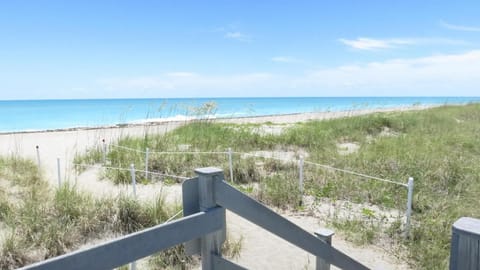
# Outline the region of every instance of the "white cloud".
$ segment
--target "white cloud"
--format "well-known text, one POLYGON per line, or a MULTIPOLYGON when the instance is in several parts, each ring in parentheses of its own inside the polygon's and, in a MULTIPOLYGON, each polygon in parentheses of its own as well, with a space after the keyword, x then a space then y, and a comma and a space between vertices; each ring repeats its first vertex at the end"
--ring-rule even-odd
POLYGON ((287 56, 276 56, 271 58, 271 61, 275 62, 284 63, 297 63, 302 61, 296 58, 287 56))
POLYGON ((417 45, 429 45, 433 44, 456 45, 466 45, 470 43, 461 40, 457 40, 441 38, 403 38, 381 39, 374 39, 361 37, 353 40, 347 39, 339 39, 339 41, 348 46, 354 49, 363 50, 376 50, 396 48, 404 46, 417 45))
POLYGON ((226 38, 235 40, 243 42, 251 42, 252 40, 251 36, 247 35, 237 31, 238 32, 229 32, 225 33, 224 37, 226 38))
POLYGON ((355 49, 366 50, 386 49, 395 47, 399 45, 403 45, 412 44, 413 42, 412 40, 404 39, 377 39, 365 38, 361 37, 354 40, 343 39, 339 39, 339 41, 346 45, 355 49))
POLYGON ((440 25, 445 28, 447 29, 459 31, 476 32, 480 32, 480 27, 474 26, 456 25, 452 24, 442 21, 440 21, 440 25))
POLYGON ((455 96, 462 95, 479 96, 480 90, 480 49, 459 54, 437 55, 417 58, 397 59, 361 64, 344 65, 307 71, 299 75, 263 73, 254 73, 219 75, 211 75, 187 72, 173 72, 152 76, 113 78, 100 80, 101 87, 124 96, 151 96, 177 97, 260 96, 429 96, 455 96))
POLYGON ((380 62, 373 62, 362 65, 348 65, 317 70, 309 73, 303 78, 299 78, 294 84, 301 88, 312 88, 323 89, 340 93, 348 93, 356 95, 470 95, 478 95, 480 91, 480 56, 480 49, 461 54, 441 55, 408 59, 396 59, 380 62))

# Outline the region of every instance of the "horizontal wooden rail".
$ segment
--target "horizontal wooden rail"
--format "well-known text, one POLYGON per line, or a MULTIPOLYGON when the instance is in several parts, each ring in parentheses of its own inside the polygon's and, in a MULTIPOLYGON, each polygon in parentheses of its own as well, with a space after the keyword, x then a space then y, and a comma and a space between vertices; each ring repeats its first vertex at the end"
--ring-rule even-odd
POLYGON ((217 204, 228 209, 242 217, 295 245, 316 256, 322 258, 327 262, 343 269, 359 270, 368 268, 317 238, 312 234, 302 229, 293 223, 274 212, 267 207, 237 190, 223 181, 215 178, 214 189, 215 198, 217 204))
POLYGON ((245 270, 248 268, 245 268, 234 263, 230 261, 216 255, 213 255, 214 264, 216 269, 227 270, 245 270))
POLYGON ((27 270, 53 270, 70 269, 74 270, 87 269, 99 270, 104 269, 112 269, 153 254, 167 248, 186 242, 185 246, 186 254, 198 254, 202 256, 202 269, 208 270, 221 269, 234 270, 246 269, 221 257, 221 247, 226 237, 226 223, 225 210, 228 209, 246 219, 321 259, 325 262, 347 270, 363 270, 368 268, 314 236, 255 200, 242 193, 226 183, 221 169, 213 168, 203 168, 195 170, 198 177, 185 181, 182 186, 183 204, 184 217, 171 223, 165 223, 151 228, 127 235, 87 249, 77 251, 21 268, 27 270))
POLYGON ((25 267, 20 269, 37 270, 62 270, 66 269, 75 270, 81 270, 85 269, 96 270, 112 269, 115 268, 165 249, 219 230, 223 228, 224 209, 217 207, 205 212, 200 212, 169 223, 163 224, 118 238, 114 240, 83 250, 76 251, 25 267))

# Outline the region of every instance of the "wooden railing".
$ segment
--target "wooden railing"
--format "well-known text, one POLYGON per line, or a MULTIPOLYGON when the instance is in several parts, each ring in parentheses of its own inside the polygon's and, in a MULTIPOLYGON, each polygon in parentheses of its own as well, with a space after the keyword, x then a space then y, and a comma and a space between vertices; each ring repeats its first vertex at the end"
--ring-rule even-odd
POLYGON ((450 270, 480 270, 480 220, 478 219, 467 217, 462 217, 453 224, 452 229, 451 251, 450 258, 450 270))
POLYGON ((229 210, 310 253, 316 256, 322 262, 316 266, 332 264, 343 269, 369 269, 363 265, 335 248, 289 221, 255 200, 242 193, 225 182, 222 170, 215 168, 202 168, 195 170, 198 177, 184 181, 182 189, 184 217, 170 223, 163 224, 141 231, 86 249, 77 251, 57 257, 22 268, 35 270, 46 269, 52 270, 69 269, 110 269, 118 267, 176 245, 184 243, 187 255, 200 254, 202 262, 202 269, 246 269, 222 257, 221 252, 221 247, 226 237, 226 220, 225 209, 229 210))

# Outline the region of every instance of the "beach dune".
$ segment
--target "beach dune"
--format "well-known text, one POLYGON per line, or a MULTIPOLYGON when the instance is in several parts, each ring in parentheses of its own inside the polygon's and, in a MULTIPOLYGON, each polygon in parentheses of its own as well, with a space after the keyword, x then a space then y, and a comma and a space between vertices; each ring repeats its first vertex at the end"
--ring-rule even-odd
MULTIPOLYGON (((95 169, 88 170, 79 177, 75 177, 72 168, 73 156, 77 153, 99 144, 104 140, 108 143, 114 142, 122 136, 142 136, 146 131, 150 134, 168 132, 186 122, 170 122, 168 123, 147 123, 140 125, 131 125, 120 127, 110 127, 90 129, 79 129, 42 132, 25 132, 0 134, 0 155, 14 155, 37 160, 36 146, 39 146, 40 161, 45 177, 53 187, 58 186, 57 169, 57 158, 61 159, 60 164, 62 181, 75 181, 78 188, 89 192, 97 196, 113 195, 123 192, 128 192, 129 187, 115 186, 109 181, 99 181, 95 169)), ((243 237, 243 242, 241 255, 236 261, 243 266, 254 269, 315 269, 315 257, 246 221, 232 213, 228 213, 228 230, 234 238, 243 237)), ((408 269, 407 265, 378 247, 374 246, 356 246, 344 240, 341 234, 337 234, 332 241, 334 246, 373 269, 408 269)), ((263 123, 268 122, 281 124, 365 114, 376 112, 389 112, 401 110, 415 110, 427 108, 424 106, 414 106, 406 108, 317 113, 313 113, 245 118, 222 119, 216 121, 236 123, 263 123)), ((150 185, 140 185, 136 188, 139 199, 147 199, 152 198, 161 191, 165 192, 169 201, 180 203, 181 199, 181 185, 176 185, 168 187, 159 183, 150 185)), ((283 212, 283 215, 307 231, 312 232, 325 226, 325 221, 316 217, 283 212)))

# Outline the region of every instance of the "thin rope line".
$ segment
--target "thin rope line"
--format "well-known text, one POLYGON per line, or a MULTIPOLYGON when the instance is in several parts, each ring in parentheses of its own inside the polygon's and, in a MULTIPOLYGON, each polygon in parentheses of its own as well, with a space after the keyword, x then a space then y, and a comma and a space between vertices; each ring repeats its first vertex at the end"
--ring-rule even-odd
POLYGON ((264 155, 260 155, 248 153, 234 152, 231 153, 247 156, 262 158, 277 160, 286 162, 290 162, 294 163, 296 161, 294 160, 284 158, 280 158, 271 156, 264 155))
MULTIPOLYGON (((148 171, 149 174, 154 175, 158 175, 168 177, 176 178, 184 180, 189 179, 188 177, 174 175, 166 174, 155 172, 148 171)), ((146 172, 143 170, 139 171, 142 172, 146 172)))
MULTIPOLYGON (((228 154, 228 152, 222 151, 208 151, 210 152, 204 151, 149 151, 149 154, 228 154)), ((137 149, 132 148, 113 144, 109 146, 112 146, 123 149, 137 152, 142 153, 146 153, 146 151, 144 151, 137 149)))
POLYGON ((138 152, 141 153, 145 153, 147 152, 136 149, 123 146, 119 145, 112 144, 108 146, 111 146, 127 150, 132 151, 138 152))
POLYGON ((153 154, 228 154, 228 152, 203 152, 199 151, 185 152, 182 151, 178 152, 169 151, 161 152, 153 152, 151 151, 148 153, 153 154))
MULTIPOLYGON (((108 169, 120 170, 125 171, 130 171, 131 169, 122 168, 114 167, 104 166, 100 165, 84 164, 78 164, 74 163, 73 165, 75 166, 86 167, 99 169, 103 168, 108 169)), ((135 168, 135 171, 139 171, 141 170, 136 170, 135 168)))
MULTIPOLYGON (((108 169, 125 171, 131 172, 131 169, 115 167, 104 166, 100 165, 80 164, 75 164, 75 163, 72 165, 76 166, 87 167, 99 169, 103 168, 108 169)), ((184 180, 189 179, 188 177, 174 175, 166 174, 161 173, 153 171, 148 171, 149 174, 153 175, 157 175, 169 177, 176 178, 184 180)), ((135 172, 145 172, 145 170, 134 169, 135 172)))
MULTIPOLYGON (((409 186, 406 184, 390 180, 372 176, 348 170, 337 168, 327 165, 312 162, 308 161, 304 161, 304 163, 329 169, 370 179, 381 181, 406 187, 409 186)), ((256 157, 261 158, 265 158, 287 162, 295 163, 295 160, 273 157, 274 156, 261 155, 248 153, 236 152, 232 152, 232 154, 240 154, 246 156, 256 157)), ((155 154, 227 154, 230 152, 148 152, 155 154)), ((140 150, 113 144, 110 146, 112 146, 142 153, 147 153, 140 150)), ((111 169, 127 170, 129 169, 117 168, 110 168, 111 169)), ((165 175, 165 176, 176 177, 178 176, 165 175)), ((137 171, 145 172, 141 170, 137 170, 137 171)), ((108 168, 110 167, 106 167, 104 168, 108 168)))
POLYGON ((371 179, 385 182, 403 186, 406 187, 408 187, 408 185, 403 183, 398 182, 386 179, 384 179, 355 172, 343 169, 341 169, 326 165, 316 163, 307 161, 304 161, 304 163, 329 169, 346 173, 362 177, 371 179))

